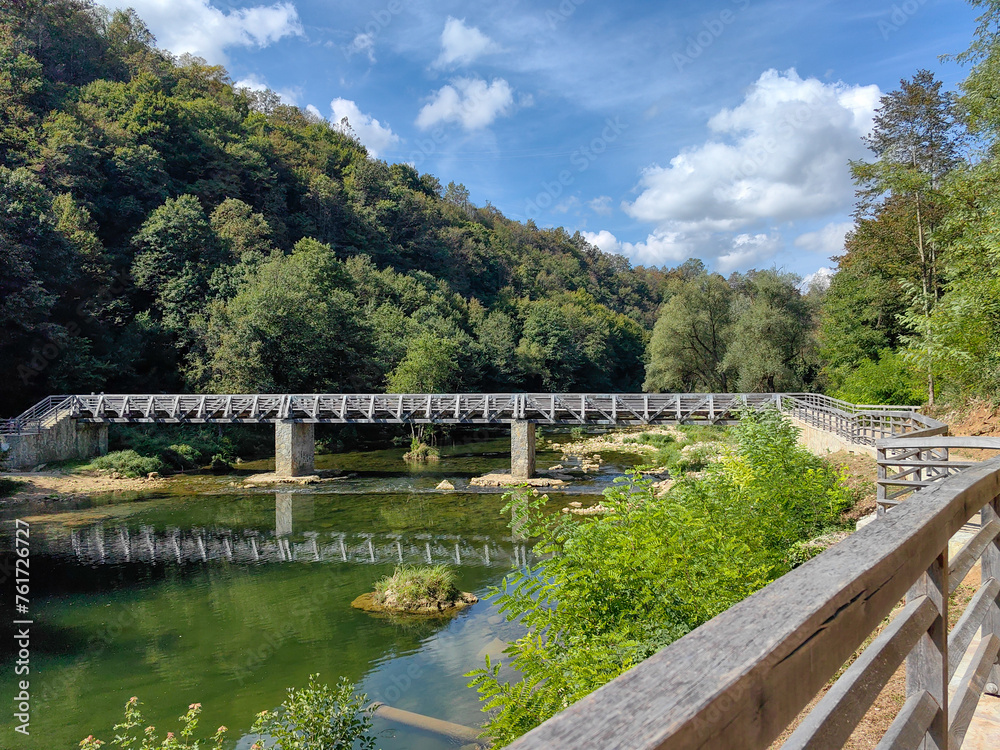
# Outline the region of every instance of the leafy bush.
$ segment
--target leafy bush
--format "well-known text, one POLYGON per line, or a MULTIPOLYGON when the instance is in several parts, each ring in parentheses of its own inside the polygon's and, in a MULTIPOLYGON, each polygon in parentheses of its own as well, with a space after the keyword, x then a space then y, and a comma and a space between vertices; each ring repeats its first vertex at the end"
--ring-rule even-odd
POLYGON ((917 373, 914 366, 905 361, 902 355, 889 349, 885 349, 880 352, 878 361, 865 360, 846 376, 841 386, 833 395, 838 398, 857 404, 883 404, 914 405, 923 403, 927 398, 926 388, 922 374, 917 373))
POLYGON ((162 470, 164 466, 163 462, 157 457, 141 456, 135 450, 116 451, 94 459, 85 468, 109 472, 116 472, 127 477, 141 477, 153 472, 162 470))
POLYGON ((274 750, 349 750, 357 745, 360 750, 373 750, 376 738, 371 734, 372 724, 370 716, 375 706, 365 707, 368 701, 365 694, 354 694, 355 686, 343 677, 335 690, 317 682, 319 674, 310 675, 307 687, 303 689, 290 688, 286 699, 276 711, 262 711, 257 718, 251 730, 259 736, 250 750, 264 750, 263 734, 274 740, 274 750))
MULTIPOLYGON (((372 750, 375 744, 370 716, 375 706, 365 707, 369 700, 365 694, 355 694, 355 686, 343 677, 335 690, 318 682, 318 674, 310 675, 307 687, 302 689, 289 688, 286 700, 274 711, 263 711, 258 714, 251 731, 258 735, 250 750, 263 750, 266 736, 273 743, 266 746, 272 750, 349 750, 355 746, 363 750, 372 750)), ((126 702, 124 722, 114 726, 115 736, 109 746, 129 750, 222 750, 227 728, 221 725, 212 736, 204 741, 193 739, 201 710, 201 703, 191 704, 187 712, 179 718, 181 726, 178 732, 167 732, 161 743, 154 727, 143 720, 137 696, 126 702)), ((98 750, 107 743, 90 735, 78 744, 83 750, 98 750)))
POLYGON ((447 602, 456 600, 460 593, 456 585, 456 577, 454 571, 445 565, 397 568, 392 576, 385 577, 376 582, 374 589, 374 600, 376 604, 386 604, 388 599, 392 599, 394 604, 405 609, 417 607, 426 602, 447 602))
POLYGON ((745 413, 734 434, 735 444, 707 468, 704 478, 680 480, 668 494, 659 498, 638 472, 605 491, 603 502, 613 513, 578 520, 565 514, 544 514, 545 499, 522 489, 508 495, 508 506, 539 540, 535 548, 542 560, 536 568, 510 574, 492 594, 509 620, 519 619, 530 631, 506 650, 518 679, 507 683, 500 678, 500 664, 487 659, 485 667, 470 674, 489 718, 485 730, 501 745, 509 742, 791 569, 788 555, 794 543, 812 537, 835 522, 849 496, 834 472, 796 443, 796 429, 773 410, 745 413))
POLYGON ((411 450, 404 454, 404 460, 409 461, 435 461, 439 459, 439 452, 437 448, 432 447, 416 438, 411 439, 411 450))

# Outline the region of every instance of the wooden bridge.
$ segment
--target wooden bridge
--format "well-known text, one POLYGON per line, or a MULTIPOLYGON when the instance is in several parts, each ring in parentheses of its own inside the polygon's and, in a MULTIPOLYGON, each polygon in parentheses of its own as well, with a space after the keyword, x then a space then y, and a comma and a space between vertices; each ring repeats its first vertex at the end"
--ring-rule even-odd
POLYGON ((690 394, 481 393, 475 394, 103 394, 50 396, 17 417, 0 423, 0 438, 11 447, 9 464, 14 468, 29 467, 48 461, 93 455, 107 451, 107 424, 275 424, 277 474, 287 476, 300 476, 314 472, 314 430, 316 424, 416 424, 509 425, 512 437, 512 476, 530 478, 535 472, 535 425, 630 426, 665 424, 729 425, 737 422, 744 409, 777 408, 811 425, 836 434, 849 443, 873 446, 878 439, 932 427, 927 419, 908 406, 858 406, 817 394, 690 394))

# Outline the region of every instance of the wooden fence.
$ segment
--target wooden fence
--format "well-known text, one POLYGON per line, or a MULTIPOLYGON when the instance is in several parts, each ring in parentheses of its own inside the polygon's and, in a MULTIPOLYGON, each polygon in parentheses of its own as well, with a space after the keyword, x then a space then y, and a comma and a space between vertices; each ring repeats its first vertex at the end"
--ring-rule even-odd
POLYGON ((953 475, 925 476, 928 483, 876 521, 700 627, 522 737, 509 747, 519 750, 562 748, 651 750, 655 748, 768 748, 876 631, 905 596, 905 606, 850 665, 782 746, 789 749, 841 748, 894 672, 906 660, 907 700, 879 744, 878 750, 929 747, 941 750, 960 748, 982 692, 997 693, 1000 676, 997 659, 1000 648, 1000 457, 974 464, 953 475), (949 633, 949 597, 979 559, 982 565, 982 584, 949 633), (980 512, 982 529, 950 560, 949 539, 980 512), (948 687, 980 628, 981 637, 952 691, 948 687))

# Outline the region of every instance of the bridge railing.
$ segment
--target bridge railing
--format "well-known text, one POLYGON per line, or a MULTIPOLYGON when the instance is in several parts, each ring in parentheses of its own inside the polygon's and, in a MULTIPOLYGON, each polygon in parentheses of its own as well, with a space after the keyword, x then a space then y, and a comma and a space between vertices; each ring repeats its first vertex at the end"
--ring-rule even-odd
POLYGON ((936 749, 960 748, 984 686, 995 694, 1000 678, 996 660, 1000 649, 1000 499, 1000 457, 977 464, 918 491, 892 511, 703 625, 509 745, 516 750, 571 747, 587 750, 685 748, 768 748, 871 636, 872 640, 801 722, 783 748, 840 748, 904 659, 907 665, 907 699, 877 748, 922 748, 926 736, 936 749), (979 558, 982 565, 982 584, 949 634, 949 597, 979 558), (982 512, 982 528, 952 560, 949 556, 949 540, 974 514, 982 512), (907 604, 884 629, 878 629, 905 595, 907 604), (978 646, 969 648, 979 627, 983 631, 978 646), (956 688, 949 693, 950 677, 958 676, 956 688))
POLYGON ((7 420, 0 420, 0 434, 18 435, 23 434, 36 434, 52 426, 61 418, 70 414, 72 410, 73 397, 65 395, 54 395, 46 398, 36 404, 17 417, 7 420))
POLYGON ((856 405, 820 394, 783 394, 781 398, 781 409, 808 425, 835 434, 850 443, 873 446, 881 439, 909 435, 914 437, 947 434, 947 424, 917 412, 916 406, 876 405, 856 405))

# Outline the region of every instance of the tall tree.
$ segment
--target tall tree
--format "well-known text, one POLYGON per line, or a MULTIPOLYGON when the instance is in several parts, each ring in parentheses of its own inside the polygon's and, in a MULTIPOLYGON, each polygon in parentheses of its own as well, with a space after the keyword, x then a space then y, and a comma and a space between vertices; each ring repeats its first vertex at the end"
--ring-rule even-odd
POLYGON ((703 267, 697 275, 672 281, 670 288, 672 295, 662 308, 652 334, 647 352, 646 378, 642 388, 652 391, 693 391, 726 392, 729 388, 729 374, 723 364, 729 339, 731 320, 730 310, 734 294, 731 286, 720 276, 706 273, 703 267))
MULTIPOLYGON (((942 90, 942 84, 928 70, 919 70, 911 80, 901 80, 901 88, 882 97, 876 114, 872 133, 864 140, 875 156, 874 161, 853 161, 851 167, 858 194, 856 218, 877 218, 887 199, 892 198, 905 203, 912 211, 912 225, 907 239, 915 249, 918 257, 919 285, 912 288, 911 298, 920 315, 928 322, 941 291, 939 248, 933 233, 941 218, 941 190, 944 178, 959 162, 959 126, 956 118, 954 96, 942 90)), ((934 349, 930 340, 916 332, 911 333, 914 348, 927 372, 929 403, 934 403, 934 349)))

